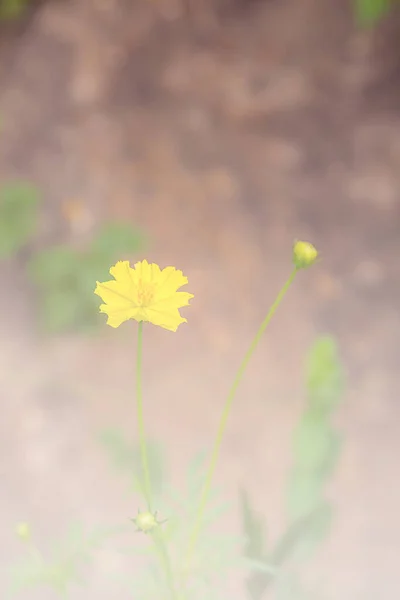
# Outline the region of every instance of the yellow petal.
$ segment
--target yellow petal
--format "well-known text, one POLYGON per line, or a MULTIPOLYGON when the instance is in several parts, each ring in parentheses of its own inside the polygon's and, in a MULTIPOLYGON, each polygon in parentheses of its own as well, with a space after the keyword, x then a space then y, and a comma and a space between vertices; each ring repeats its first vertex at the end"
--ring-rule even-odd
POLYGON ((184 307, 189 305, 189 300, 194 297, 192 294, 185 292, 175 292, 167 298, 161 298, 156 300, 152 303, 151 307, 156 309, 161 306, 163 310, 168 309, 172 309, 184 307))
POLYGON ((146 310, 147 320, 153 324, 174 332, 177 330, 178 326, 182 323, 187 322, 186 318, 181 317, 178 310, 157 311, 154 307, 146 310))
POLYGON ((187 277, 183 276, 182 271, 176 269, 170 266, 163 269, 161 272, 158 282, 158 287, 160 291, 162 290, 175 291, 184 285, 188 283, 187 277))
POLYGON ((102 304, 99 309, 101 313, 107 314, 108 318, 107 323, 111 326, 116 328, 124 322, 130 319, 143 320, 137 317, 140 313, 140 309, 136 308, 122 309, 117 309, 113 306, 102 304))
POLYGON ((118 283, 120 287, 121 293, 125 292, 125 295, 129 297, 136 292, 139 284, 139 279, 138 274, 135 270, 130 267, 129 261, 118 261, 116 265, 110 268, 110 273, 115 279, 118 283))
POLYGON ((101 297, 105 303, 114 305, 117 308, 131 308, 137 305, 132 298, 132 294, 129 289, 125 288, 119 281, 112 280, 107 282, 101 283, 97 282, 96 288, 94 293, 101 297))

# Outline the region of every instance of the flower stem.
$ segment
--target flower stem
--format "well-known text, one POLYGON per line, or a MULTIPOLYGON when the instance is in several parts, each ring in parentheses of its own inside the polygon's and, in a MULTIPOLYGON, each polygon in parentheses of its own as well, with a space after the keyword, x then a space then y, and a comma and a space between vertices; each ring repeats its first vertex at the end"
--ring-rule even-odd
POLYGON ((212 480, 216 466, 222 442, 223 437, 233 401, 235 396, 240 382, 253 353, 265 330, 293 281, 299 268, 294 268, 290 276, 280 291, 251 343, 237 372, 225 403, 211 455, 209 466, 206 475, 196 516, 195 524, 191 535, 186 559, 188 567, 201 529, 205 509, 210 491, 212 480))
MULTIPOLYGON (((142 320, 138 325, 138 336, 137 355, 136 378, 137 406, 137 416, 142 467, 144 479, 143 484, 143 489, 148 511, 151 512, 153 502, 148 458, 143 413, 143 403, 141 377, 142 373, 143 327, 142 320)), ((157 528, 159 530, 152 535, 153 542, 158 550, 161 563, 165 572, 167 583, 171 598, 171 600, 177 600, 177 595, 175 589, 174 579, 169 555, 161 529, 157 528)))
POLYGON ((137 363, 136 368, 136 382, 137 404, 137 417, 139 437, 140 451, 144 481, 143 482, 143 490, 148 510, 151 511, 152 497, 147 449, 145 434, 143 414, 143 409, 142 386, 141 382, 142 364, 143 332, 143 322, 141 321, 138 325, 137 363))
POLYGON ((162 564, 164 570, 169 591, 171 600, 178 600, 179 598, 176 592, 173 572, 169 555, 165 542, 163 535, 163 531, 158 527, 156 531, 152 534, 153 541, 159 553, 160 560, 162 564))

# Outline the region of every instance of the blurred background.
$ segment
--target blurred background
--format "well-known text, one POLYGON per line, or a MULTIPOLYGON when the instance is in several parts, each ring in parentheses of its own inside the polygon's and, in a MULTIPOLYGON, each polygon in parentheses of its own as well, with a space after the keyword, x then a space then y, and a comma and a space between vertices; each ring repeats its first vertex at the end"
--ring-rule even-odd
MULTIPOLYGON (((144 332, 144 396, 148 432, 165 446, 172 480, 179 484, 189 456, 206 446, 215 433, 222 403, 244 351, 291 268, 291 249, 294 238, 307 239, 317 246, 323 259, 313 270, 301 272, 258 349, 239 390, 215 478, 227 497, 236 497, 239 484, 245 486, 268 525, 268 538, 275 539, 283 527, 286 477, 292 460, 291 435, 304 405, 304 361, 311 344, 324 332, 335 336, 347 376, 346 394, 336 417, 345 442, 329 491, 335 510, 334 526, 309 568, 311 579, 322 583, 320 599, 357 600, 393 599, 399 596, 400 514, 399 302, 400 244, 400 7, 376 1, 353 4, 348 0, 47 0, 24 3, 2 0, 0 30, 0 389, 2 412, 0 423, 0 523, 1 597, 5 597, 8 567, 25 552, 15 534, 15 523, 28 520, 44 549, 76 519, 88 524, 121 522, 137 513, 137 504, 108 463, 97 437, 106 426, 121 429, 135 440, 135 324, 111 330, 97 314, 99 299, 92 295, 96 279, 107 278, 107 268, 122 256, 182 268, 194 298, 176 335, 150 326, 144 332)), ((98 575, 106 568, 128 570, 133 563, 101 551, 90 572, 88 590, 71 592, 70 598, 113 598, 98 575)), ((44 599, 57 597, 53 592, 26 590, 20 597, 44 599)))

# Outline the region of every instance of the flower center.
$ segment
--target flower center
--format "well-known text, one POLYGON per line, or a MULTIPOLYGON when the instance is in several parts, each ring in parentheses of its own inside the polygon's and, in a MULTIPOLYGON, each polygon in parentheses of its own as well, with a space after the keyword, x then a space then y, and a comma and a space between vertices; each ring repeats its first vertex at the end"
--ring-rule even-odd
POLYGON ((137 295, 138 293, 138 302, 140 306, 145 307, 149 306, 151 304, 154 294, 154 286, 147 283, 144 285, 140 279, 138 289, 137 295))

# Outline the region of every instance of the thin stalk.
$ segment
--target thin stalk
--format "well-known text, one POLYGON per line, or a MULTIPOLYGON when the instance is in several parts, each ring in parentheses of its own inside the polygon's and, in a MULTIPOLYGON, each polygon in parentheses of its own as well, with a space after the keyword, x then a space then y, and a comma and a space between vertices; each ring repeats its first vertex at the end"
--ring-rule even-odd
POLYGON ((179 600, 179 596, 176 591, 175 586, 174 577, 173 573, 170 559, 168 551, 163 535, 163 532, 158 526, 156 530, 152 535, 153 541, 158 551, 159 557, 164 570, 171 599, 172 600, 179 600))
POLYGON ((280 291, 251 343, 237 372, 232 385, 225 402, 211 455, 209 466, 206 475, 196 516, 195 524, 190 539, 185 563, 189 566, 198 538, 201 528, 205 510, 209 495, 212 481, 220 451, 221 446, 232 404, 240 382, 257 345, 281 302, 292 283, 298 270, 294 268, 290 276, 280 291))
POLYGON ((138 325, 137 363, 136 366, 136 387, 137 409, 137 418, 139 437, 140 451, 143 475, 144 479, 143 483, 144 487, 143 489, 148 511, 151 511, 152 507, 152 493, 150 479, 149 465, 144 425, 143 410, 142 383, 141 379, 142 375, 143 323, 141 320, 138 325))
MULTIPOLYGON (((152 513, 152 506, 153 502, 146 439, 143 414, 142 379, 143 330, 143 322, 141 321, 138 326, 137 362, 136 367, 136 382, 137 404, 137 418, 139 435, 140 451, 143 475, 144 479, 143 484, 143 489, 148 511, 152 513)), ((174 579, 169 556, 168 550, 165 544, 162 531, 158 526, 156 532, 153 533, 152 538, 157 550, 165 573, 171 600, 178 600, 178 596, 175 588, 174 579)))

